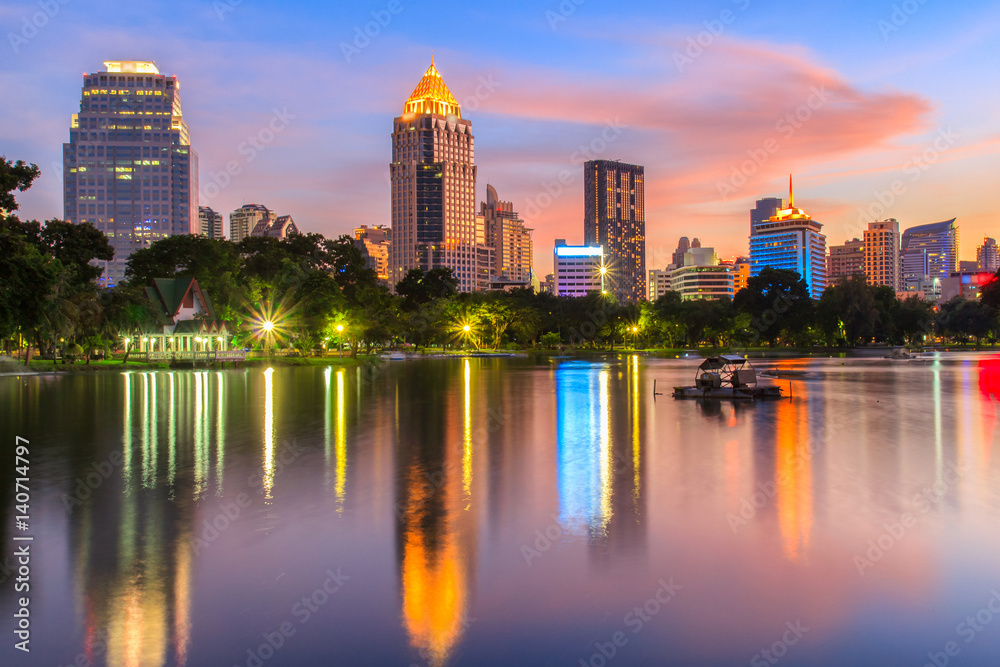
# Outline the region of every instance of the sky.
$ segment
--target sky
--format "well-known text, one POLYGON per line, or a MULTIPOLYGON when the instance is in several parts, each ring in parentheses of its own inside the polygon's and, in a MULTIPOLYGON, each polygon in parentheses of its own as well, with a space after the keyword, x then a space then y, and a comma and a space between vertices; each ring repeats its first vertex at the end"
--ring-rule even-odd
POLYGON ((646 167, 647 268, 664 268, 680 236, 697 237, 726 260, 748 252, 749 210, 761 196, 787 197, 788 175, 795 176, 795 203, 822 224, 830 246, 861 235, 867 222, 894 216, 903 228, 958 217, 962 259, 972 259, 984 236, 1000 236, 1000 85, 1000 4, 987 2, 946 3, 934 0, 801 3, 725 0, 698 3, 583 0, 488 3, 400 0, 343 2, 238 0, 147 2, 62 0, 0 3, 0 156, 36 163, 43 173, 31 190, 20 195, 22 219, 62 217, 61 156, 72 114, 79 110, 83 74, 101 70, 104 60, 151 60, 180 82, 183 113, 200 160, 201 205, 227 213, 250 201, 293 216, 300 230, 337 236, 358 225, 390 224, 391 123, 433 59, 474 131, 478 201, 491 183, 533 229, 535 271, 542 276, 551 271, 553 239, 583 242, 583 161, 614 158, 646 167))

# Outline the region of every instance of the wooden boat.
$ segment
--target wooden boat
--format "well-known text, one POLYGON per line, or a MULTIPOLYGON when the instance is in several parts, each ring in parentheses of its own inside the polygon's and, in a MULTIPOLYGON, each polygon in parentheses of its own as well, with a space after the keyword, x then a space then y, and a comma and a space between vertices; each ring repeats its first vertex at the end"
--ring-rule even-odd
POLYGON ((758 385, 755 370, 748 360, 737 355, 721 355, 707 358, 699 365, 695 379, 695 386, 685 387, 674 387, 674 399, 731 399, 746 400, 782 398, 781 388, 775 385, 758 385))

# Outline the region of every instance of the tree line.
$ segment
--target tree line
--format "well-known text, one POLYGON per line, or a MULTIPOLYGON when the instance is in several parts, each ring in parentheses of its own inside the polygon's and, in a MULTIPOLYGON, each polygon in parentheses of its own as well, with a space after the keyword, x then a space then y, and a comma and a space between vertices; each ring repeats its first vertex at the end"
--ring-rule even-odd
POLYGON ((130 255, 123 282, 109 289, 97 286, 101 270, 95 263, 112 259, 113 251, 105 236, 90 224, 72 224, 59 220, 21 222, 14 192, 27 190, 38 175, 37 166, 0 159, 0 331, 6 351, 35 348, 47 356, 61 345, 67 354, 90 358, 91 351, 122 349, 122 339, 154 329, 159 323, 144 292, 154 278, 195 278, 212 301, 216 317, 227 322, 238 346, 261 346, 261 322, 273 321, 274 344, 309 352, 348 342, 352 354, 392 346, 461 346, 478 348, 641 347, 857 346, 866 344, 917 345, 927 338, 946 337, 957 342, 996 340, 1000 281, 988 284, 980 301, 957 298, 936 306, 915 296, 899 301, 891 288, 868 285, 863 276, 854 276, 827 288, 818 301, 810 298, 806 283, 796 272, 766 268, 730 300, 682 300, 677 292, 668 292, 653 302, 620 303, 598 292, 571 299, 525 288, 508 291, 461 293, 450 269, 412 270, 391 291, 379 282, 362 249, 347 235, 331 240, 319 234, 297 234, 284 239, 251 236, 238 243, 192 235, 168 236, 130 255))

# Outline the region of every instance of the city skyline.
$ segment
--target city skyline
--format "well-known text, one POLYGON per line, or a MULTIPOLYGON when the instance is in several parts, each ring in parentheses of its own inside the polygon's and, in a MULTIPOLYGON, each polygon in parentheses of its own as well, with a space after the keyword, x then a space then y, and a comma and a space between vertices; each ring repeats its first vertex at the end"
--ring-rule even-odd
POLYGON ((505 9, 503 23, 524 39, 515 54, 452 29, 482 11, 461 7, 439 25, 404 3, 365 11, 295 3, 283 13, 233 2, 209 4, 180 3, 172 15, 101 17, 66 4, 28 39, 19 35, 38 6, 11 7, 4 13, 11 56, 0 65, 9 95, 3 103, 5 153, 39 164, 44 174, 22 201, 22 218, 60 217, 59 150, 80 84, 75 74, 117 57, 155 60, 162 72, 184 82, 185 117, 201 161, 201 205, 226 213, 258 200, 294 215, 301 229, 330 235, 349 234, 356 225, 388 224, 390 208, 385 124, 426 67, 431 52, 479 138, 477 201, 484 200, 486 181, 500 189, 533 231, 535 267, 544 276, 555 237, 578 241, 583 208, 582 163, 590 158, 619 159, 647 167, 647 269, 664 267, 680 235, 710 237, 721 257, 746 254, 746 211, 758 199, 782 194, 784 176, 794 171, 804 205, 823 225, 831 246, 860 235, 869 222, 894 216, 902 229, 957 217, 962 229, 960 257, 970 259, 998 220, 986 176, 1000 141, 989 124, 994 92, 978 84, 975 73, 990 51, 983 43, 998 30, 997 10, 980 3, 955 12, 927 5, 893 20, 891 7, 853 7, 850 12, 813 8, 789 29, 788 7, 762 8, 740 2, 697 8, 661 9, 574 4, 571 11, 514 3, 505 9), (820 28, 827 21, 873 46, 863 60, 820 28), (311 19, 295 42, 273 36, 280 25, 311 19), (244 50, 265 24, 272 48, 244 50), (135 24, 173 28, 152 41, 135 24), (384 21, 373 37, 363 33, 377 17, 384 21), (320 26, 330 34, 319 47, 320 26), (973 96, 952 96, 955 86, 973 96))

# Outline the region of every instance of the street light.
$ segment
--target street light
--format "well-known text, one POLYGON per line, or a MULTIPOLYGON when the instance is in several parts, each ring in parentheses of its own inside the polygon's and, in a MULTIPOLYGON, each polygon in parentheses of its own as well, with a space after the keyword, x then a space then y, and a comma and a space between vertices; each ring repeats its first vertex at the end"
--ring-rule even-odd
POLYGON ((341 359, 342 357, 342 333, 344 328, 342 324, 338 324, 336 327, 336 331, 338 332, 338 358, 341 359))

